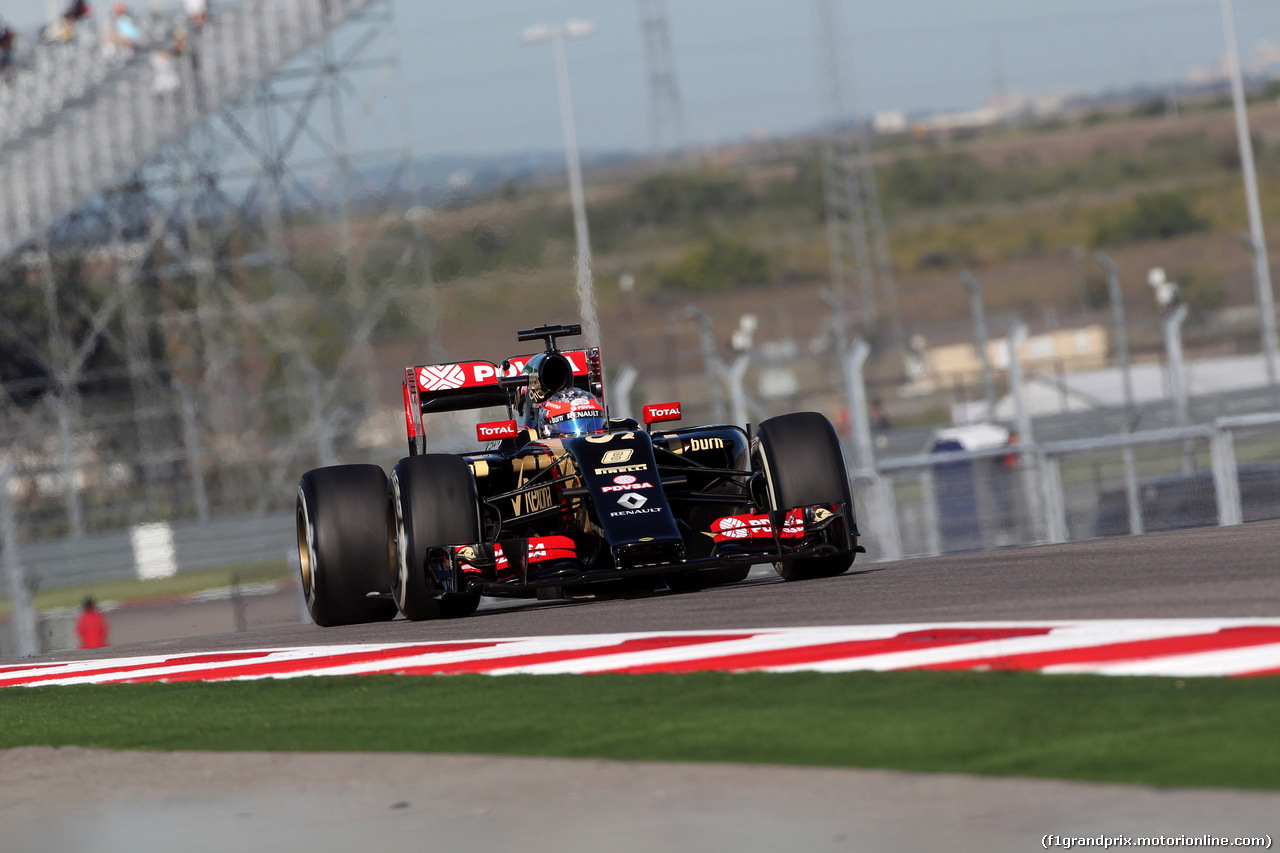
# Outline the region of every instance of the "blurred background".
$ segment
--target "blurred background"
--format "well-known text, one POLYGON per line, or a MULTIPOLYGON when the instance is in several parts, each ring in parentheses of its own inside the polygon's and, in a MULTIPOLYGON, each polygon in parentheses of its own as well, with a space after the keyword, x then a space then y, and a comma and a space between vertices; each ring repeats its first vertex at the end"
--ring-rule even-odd
MULTIPOLYGON (((1264 0, 970 2, 846 0, 488 0, 268 0, 108 3, 0 1, 0 535, 11 600, 62 586, 235 568, 283 576, 297 477, 313 466, 369 460, 390 467, 406 448, 399 386, 405 365, 520 355, 513 331, 547 321, 598 324, 613 414, 636 413, 644 402, 682 401, 686 422, 747 422, 806 408, 828 414, 844 438, 871 560, 1280 516, 1275 324, 1265 226, 1280 217, 1280 7, 1264 0)), ((474 413, 428 421, 430 447, 451 452, 475 448, 474 413)))

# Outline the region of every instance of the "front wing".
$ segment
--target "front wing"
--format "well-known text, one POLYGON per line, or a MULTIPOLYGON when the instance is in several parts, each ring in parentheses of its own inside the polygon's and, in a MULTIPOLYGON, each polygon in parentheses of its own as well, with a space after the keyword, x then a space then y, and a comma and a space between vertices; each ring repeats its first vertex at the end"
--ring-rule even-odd
POLYGON ((562 535, 511 538, 495 543, 470 543, 428 549, 425 561, 439 588, 447 592, 470 590, 493 596, 519 596, 547 587, 575 588, 602 581, 679 571, 710 569, 820 557, 865 550, 855 544, 858 531, 847 522, 851 509, 843 504, 818 504, 785 511, 727 516, 715 520, 704 534, 714 541, 711 556, 685 560, 682 552, 663 559, 626 565, 586 566, 579 560, 583 543, 562 535))

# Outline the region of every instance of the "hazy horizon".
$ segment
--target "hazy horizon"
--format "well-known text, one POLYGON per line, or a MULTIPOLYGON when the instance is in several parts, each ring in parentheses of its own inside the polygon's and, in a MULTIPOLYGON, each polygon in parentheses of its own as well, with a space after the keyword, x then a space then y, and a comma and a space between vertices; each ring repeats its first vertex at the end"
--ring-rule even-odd
MULTIPOLYGON (((908 112, 975 109, 996 89, 1030 94, 1070 89, 1092 94, 1141 86, 1169 87, 1183 81, 1191 68, 1217 65, 1224 49, 1219 0, 1039 0, 1032 8, 1018 0, 978 0, 963 4, 939 0, 836 0, 842 16, 847 113, 862 116, 894 108, 908 112)), ((411 144, 415 157, 508 155, 561 150, 562 142, 551 50, 547 45, 522 46, 519 34, 531 24, 581 18, 596 24, 596 35, 568 43, 569 64, 580 144, 584 152, 641 152, 651 148, 650 99, 638 4, 632 0, 487 0, 483 6, 458 0, 394 0, 411 144)), ((745 138, 790 136, 819 126, 830 116, 819 61, 814 5, 793 0, 668 0, 669 32, 689 145, 716 145, 745 138)), ((1263 0, 1235 0, 1240 49, 1246 53, 1262 41, 1280 42, 1280 4, 1263 0)), ((29 0, 0 0, 0 15, 28 32, 47 16, 29 0)), ((109 5, 95 2, 95 16, 109 5)))

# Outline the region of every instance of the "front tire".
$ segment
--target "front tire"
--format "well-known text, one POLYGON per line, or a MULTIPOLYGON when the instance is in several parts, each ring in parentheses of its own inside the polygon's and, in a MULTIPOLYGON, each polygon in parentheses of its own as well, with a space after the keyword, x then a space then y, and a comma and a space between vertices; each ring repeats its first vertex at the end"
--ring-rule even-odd
POLYGON ((368 597, 368 593, 386 593, 388 569, 385 519, 383 512, 387 479, 381 468, 375 465, 343 465, 310 470, 300 479, 296 509, 296 523, 302 587, 312 621, 323 627, 391 620, 396 614, 396 606, 386 598, 368 597))
POLYGON ((395 569, 392 580, 393 596, 401 613, 411 620, 454 618, 469 615, 478 608, 480 592, 443 589, 426 567, 427 548, 476 543, 480 540, 479 504, 473 475, 466 461, 459 457, 441 454, 404 457, 394 468, 386 492, 387 507, 385 521, 389 536, 390 557, 395 569))
MULTIPOLYGON (((827 417, 813 412, 799 412, 768 419, 762 422, 757 431, 759 462, 764 472, 771 510, 787 510, 801 506, 842 503, 852 508, 852 500, 845 463, 836 432, 827 417)), ((854 562, 855 552, 851 550, 829 556, 774 562, 775 571, 786 581, 836 576, 848 570, 854 562)), ((856 538, 851 537, 851 544, 856 546, 856 538)))

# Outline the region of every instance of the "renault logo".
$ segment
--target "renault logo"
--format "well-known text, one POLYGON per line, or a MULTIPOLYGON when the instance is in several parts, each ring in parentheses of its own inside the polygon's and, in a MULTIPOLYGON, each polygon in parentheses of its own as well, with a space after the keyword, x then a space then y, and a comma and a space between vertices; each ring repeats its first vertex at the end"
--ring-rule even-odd
POLYGON ((618 504, 629 509, 637 509, 643 506, 648 501, 644 496, 634 492, 629 492, 618 499, 618 504))

